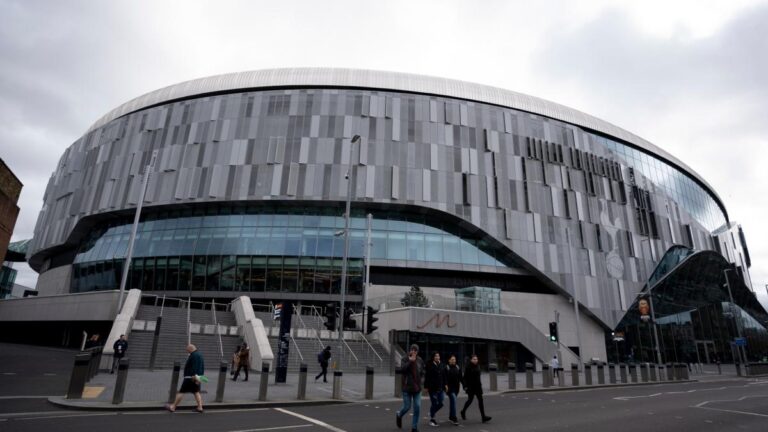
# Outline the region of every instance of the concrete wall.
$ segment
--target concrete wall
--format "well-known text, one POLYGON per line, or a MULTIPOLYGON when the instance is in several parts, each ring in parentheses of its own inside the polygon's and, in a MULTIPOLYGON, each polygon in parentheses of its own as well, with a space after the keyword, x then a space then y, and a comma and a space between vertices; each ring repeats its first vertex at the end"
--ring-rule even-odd
POLYGON ((95 292, 15 299, 0 300, 0 321, 113 321, 117 313, 118 291, 100 291, 95 292))
POLYGON ((243 329, 242 335, 245 341, 250 346, 250 367, 254 370, 260 370, 262 362, 270 363, 270 369, 272 369, 274 357, 265 328, 261 320, 255 317, 252 304, 250 298, 246 296, 241 296, 232 302, 232 310, 235 315, 237 325, 243 329))
POLYGON ((38 296, 46 296, 68 294, 70 285, 72 266, 70 265, 65 265, 60 267, 52 268, 47 271, 40 273, 37 281, 36 288, 39 292, 38 296))

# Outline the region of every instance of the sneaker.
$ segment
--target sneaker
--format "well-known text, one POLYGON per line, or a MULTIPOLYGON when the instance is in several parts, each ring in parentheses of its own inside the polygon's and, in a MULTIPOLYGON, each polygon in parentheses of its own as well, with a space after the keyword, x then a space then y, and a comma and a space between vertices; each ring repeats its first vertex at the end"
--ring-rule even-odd
POLYGON ((400 413, 396 413, 396 424, 399 429, 402 427, 402 420, 399 414, 400 413))
POLYGON ((463 409, 461 412, 461 414, 462 420, 466 420, 466 413, 463 409))
POLYGON ((430 419, 429 424, 431 426, 435 427, 439 426, 435 419, 430 419))
POLYGON ((493 418, 489 416, 486 416, 482 418, 482 423, 486 423, 490 421, 493 418))
POLYGON ((456 418, 452 419, 451 418, 451 423, 455 426, 459 426, 459 423, 456 418))

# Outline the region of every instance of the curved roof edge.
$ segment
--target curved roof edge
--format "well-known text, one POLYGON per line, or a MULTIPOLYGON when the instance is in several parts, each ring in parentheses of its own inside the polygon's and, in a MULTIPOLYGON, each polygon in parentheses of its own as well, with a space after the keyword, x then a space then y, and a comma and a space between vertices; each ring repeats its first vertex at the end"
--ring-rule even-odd
POLYGON ((661 157, 678 166, 707 188, 726 213, 725 206, 713 187, 687 165, 661 148, 632 133, 591 115, 547 100, 495 87, 451 79, 404 73, 354 69, 330 68, 282 68, 230 73, 196 79, 168 86, 137 97, 108 112, 93 124, 86 133, 122 116, 154 105, 204 94, 258 88, 303 86, 350 87, 366 88, 437 95, 493 104, 544 116, 597 131, 629 143, 661 157))

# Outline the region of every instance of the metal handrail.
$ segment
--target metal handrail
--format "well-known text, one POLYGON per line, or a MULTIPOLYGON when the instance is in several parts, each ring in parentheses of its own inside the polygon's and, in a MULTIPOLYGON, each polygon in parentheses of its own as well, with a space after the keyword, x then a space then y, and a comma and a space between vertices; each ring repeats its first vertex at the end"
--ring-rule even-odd
POLYGON ((342 342, 347 348, 352 356, 355 360, 355 365, 359 364, 359 360, 351 348, 343 337, 343 335, 341 339, 342 341, 342 342))
POLYGON ((297 343, 289 331, 288 335, 291 340, 296 348, 296 350, 299 355, 301 362, 304 362, 304 358, 299 347, 297 343))
POLYGON ((368 346, 374 354, 379 360, 379 362, 382 362, 383 360, 381 356, 377 353, 375 349, 372 345, 367 339, 364 335, 361 335, 363 340, 365 341, 368 346))
POLYGON ((224 359, 223 347, 223 343, 222 341, 220 328, 217 321, 215 304, 215 300, 211 300, 211 308, 213 317, 213 321, 215 326, 216 332, 218 339, 220 351, 220 359, 224 359))
MULTIPOLYGON (((299 309, 299 313, 296 315, 301 323, 301 324, 305 331, 309 330, 309 329, 306 324, 301 315, 300 311, 299 309)), ((317 340, 321 348, 324 347, 323 343, 320 337, 319 336, 318 331, 316 328, 312 328, 313 332, 314 330, 315 337, 317 340)))

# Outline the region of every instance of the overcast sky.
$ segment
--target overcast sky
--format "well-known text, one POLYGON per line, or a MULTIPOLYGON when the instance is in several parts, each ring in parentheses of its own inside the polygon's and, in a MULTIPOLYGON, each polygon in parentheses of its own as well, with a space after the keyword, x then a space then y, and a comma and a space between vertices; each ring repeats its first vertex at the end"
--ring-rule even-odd
MULTIPOLYGON (((64 149, 83 134, 96 119, 127 100, 160 87, 213 74, 266 68, 308 66, 365 68, 441 76, 496 86, 545 98, 595 115, 645 138, 683 160, 707 180, 723 198, 731 219, 743 225, 752 258, 751 276, 760 298, 765 301, 768 278, 768 229, 764 221, 768 213, 768 151, 763 144, 768 132, 768 1, 708 1, 608 1, 463 1, 266 1, 68 1, 0 0, 0 155, 24 184, 13 240, 31 238, 47 181, 64 149)), ((16 283, 34 286, 37 274, 22 268, 16 283)))

